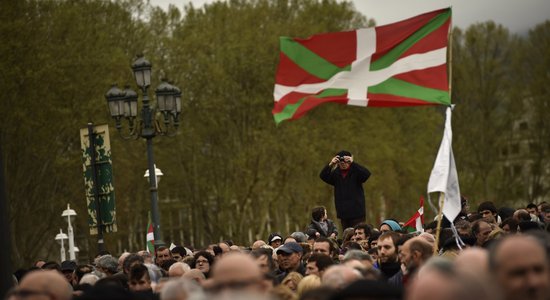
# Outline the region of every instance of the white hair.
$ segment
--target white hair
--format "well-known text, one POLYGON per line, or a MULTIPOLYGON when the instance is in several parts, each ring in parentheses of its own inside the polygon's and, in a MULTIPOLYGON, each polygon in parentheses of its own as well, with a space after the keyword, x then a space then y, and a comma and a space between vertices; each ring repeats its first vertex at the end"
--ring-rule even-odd
POLYGON ((326 270, 322 277, 322 282, 324 286, 326 286, 337 289, 342 289, 351 283, 362 278, 361 273, 357 270, 351 267, 343 265, 333 265, 326 270))
POLYGON ((88 274, 84 274, 79 283, 80 284, 88 284, 92 286, 100 279, 97 275, 90 273, 86 273, 88 274))
POLYGON ((160 300, 170 300, 187 299, 192 300, 205 299, 203 291, 201 287, 196 282, 186 279, 180 278, 173 280, 169 280, 163 287, 160 293, 160 300))
POLYGON ((173 263, 170 267, 168 272, 171 273, 169 272, 176 269, 180 269, 183 273, 189 272, 187 271, 191 270, 190 266, 188 264, 180 262, 173 263))
POLYGON ((149 276, 150 279, 152 283, 158 283, 159 281, 162 277, 162 273, 161 269, 157 266, 153 264, 151 264, 145 263, 144 266, 146 266, 148 270, 149 276))

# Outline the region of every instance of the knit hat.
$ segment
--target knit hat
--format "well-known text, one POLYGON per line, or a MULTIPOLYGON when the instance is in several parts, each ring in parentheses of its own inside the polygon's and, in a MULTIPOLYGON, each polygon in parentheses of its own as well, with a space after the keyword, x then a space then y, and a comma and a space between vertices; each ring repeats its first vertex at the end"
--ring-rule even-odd
POLYGON ((387 219, 389 220, 384 220, 380 225, 380 227, 385 224, 389 226, 391 229, 391 231, 400 231, 401 229, 401 227, 396 221, 392 220, 391 220, 387 219))
POLYGON ((338 151, 337 155, 342 157, 345 156, 352 156, 352 155, 349 151, 343 150, 339 152, 338 151))

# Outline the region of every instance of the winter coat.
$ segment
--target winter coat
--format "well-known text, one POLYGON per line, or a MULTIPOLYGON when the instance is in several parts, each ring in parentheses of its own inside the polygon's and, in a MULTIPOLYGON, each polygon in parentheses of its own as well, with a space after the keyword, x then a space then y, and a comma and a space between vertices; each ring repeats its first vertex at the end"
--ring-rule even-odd
POLYGON ((341 171, 338 167, 333 170, 328 164, 322 170, 320 174, 320 178, 327 183, 334 186, 334 198, 337 216, 340 219, 354 219, 366 217, 366 210, 364 192, 362 184, 369 178, 371 174, 369 170, 355 162, 354 161, 351 165, 346 177, 343 177, 341 171))
POLYGON ((316 236, 315 232, 319 232, 320 236, 325 237, 330 237, 331 234, 334 233, 338 236, 338 232, 337 228, 332 220, 328 219, 326 221, 327 225, 327 229, 326 232, 318 221, 312 220, 307 229, 306 231, 306 235, 315 237, 316 236))

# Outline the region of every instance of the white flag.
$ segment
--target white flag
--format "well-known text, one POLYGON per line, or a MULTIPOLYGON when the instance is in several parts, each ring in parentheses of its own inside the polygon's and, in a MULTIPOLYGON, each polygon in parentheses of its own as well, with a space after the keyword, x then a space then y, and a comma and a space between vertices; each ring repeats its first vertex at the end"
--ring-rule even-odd
POLYGON ((460 192, 458 178, 452 147, 451 111, 450 106, 446 112, 446 120, 444 133, 437 157, 428 182, 428 193, 439 192, 444 193, 444 200, 443 213, 452 223, 461 210, 460 192))

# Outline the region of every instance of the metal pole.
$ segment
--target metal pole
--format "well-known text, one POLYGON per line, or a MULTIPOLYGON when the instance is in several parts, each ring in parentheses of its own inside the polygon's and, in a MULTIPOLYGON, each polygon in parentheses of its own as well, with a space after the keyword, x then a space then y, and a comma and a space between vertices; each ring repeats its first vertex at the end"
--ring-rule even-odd
POLYGON ((60 254, 61 262, 65 261, 66 259, 66 254, 64 246, 64 244, 63 240, 64 240, 62 237, 61 241, 61 245, 60 254))
POLYGON ((4 297, 13 285, 12 272, 12 260, 11 234, 9 219, 9 206, 6 192, 4 168, 5 166, 3 161, 2 146, 2 142, 0 139, 0 239, 2 242, 2 255, 0 255, 0 297, 4 297))
POLYGON ((154 235, 154 243, 155 249, 165 245, 161 235, 160 224, 160 213, 158 205, 157 182, 154 161, 152 140, 156 135, 154 123, 154 111, 151 109, 147 92, 147 88, 143 86, 142 90, 143 94, 142 103, 142 112, 143 128, 141 136, 146 139, 147 145, 147 155, 149 174, 149 178, 151 198, 151 210, 154 235))
POLYGON ((88 134, 90 147, 91 169, 93 185, 94 198, 96 206, 96 218, 97 232, 98 253, 102 253, 105 249, 103 235, 103 226, 101 216, 101 208, 99 196, 97 173, 96 163, 95 140, 95 136, 93 123, 89 122, 88 125, 88 134))
MULTIPOLYGON (((74 237, 73 228, 71 224, 71 217, 69 216, 67 216, 68 220, 68 228, 69 248, 69 258, 70 260, 75 261, 76 259, 74 245, 74 237)), ((67 209, 70 209, 69 204, 67 209)))
POLYGON ((162 238, 160 227, 160 213, 158 205, 157 181, 156 176, 154 162, 152 142, 152 137, 146 139, 147 143, 147 154, 149 173, 149 178, 151 198, 151 206, 152 218, 154 234, 154 243, 155 249, 161 246, 165 246, 164 242, 162 238))

